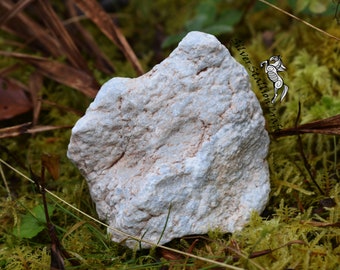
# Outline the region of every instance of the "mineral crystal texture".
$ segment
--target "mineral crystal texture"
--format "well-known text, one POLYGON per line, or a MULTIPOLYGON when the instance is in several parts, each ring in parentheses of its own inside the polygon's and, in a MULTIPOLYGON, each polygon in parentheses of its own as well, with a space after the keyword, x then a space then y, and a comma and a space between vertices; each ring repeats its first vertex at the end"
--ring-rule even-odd
MULTIPOLYGON (((241 229, 248 221, 252 211, 262 212, 267 202, 270 190, 268 166, 266 160, 269 142, 268 134, 265 129, 265 121, 258 101, 250 86, 249 78, 244 67, 235 61, 228 51, 214 36, 199 32, 190 32, 179 44, 170 56, 147 73, 135 79, 125 78, 113 78, 104 84, 83 117, 74 126, 68 150, 68 156, 86 178, 92 198, 95 203, 99 217, 107 222, 112 240, 123 243, 132 248, 139 243, 120 234, 117 230, 153 243, 162 244, 185 235, 202 234, 217 228, 225 232, 233 232, 241 229)), ((141 242, 142 247, 150 247, 150 243, 141 242)))

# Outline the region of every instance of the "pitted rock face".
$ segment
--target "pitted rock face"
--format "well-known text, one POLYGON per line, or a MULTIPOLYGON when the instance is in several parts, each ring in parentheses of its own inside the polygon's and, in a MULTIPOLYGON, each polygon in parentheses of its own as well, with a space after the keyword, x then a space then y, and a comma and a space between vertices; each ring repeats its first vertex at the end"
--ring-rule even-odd
MULTIPOLYGON (((134 79, 122 78, 114 78, 105 83, 83 117, 74 126, 68 150, 68 156, 79 169, 86 178, 100 218, 106 221, 111 227, 152 242, 161 244, 185 235, 206 233, 210 230, 217 228, 226 232, 233 232, 242 228, 248 220, 252 210, 262 212, 267 202, 270 190, 268 169, 266 158, 269 142, 261 107, 250 87, 249 78, 244 68, 234 60, 228 51, 213 35, 197 32, 190 32, 179 44, 169 57, 142 76, 134 79)), ((119 242, 127 237, 109 229, 112 239, 119 242)), ((126 240, 126 245, 132 247, 137 243, 133 240, 126 240)), ((150 245, 142 244, 144 248, 150 245)))

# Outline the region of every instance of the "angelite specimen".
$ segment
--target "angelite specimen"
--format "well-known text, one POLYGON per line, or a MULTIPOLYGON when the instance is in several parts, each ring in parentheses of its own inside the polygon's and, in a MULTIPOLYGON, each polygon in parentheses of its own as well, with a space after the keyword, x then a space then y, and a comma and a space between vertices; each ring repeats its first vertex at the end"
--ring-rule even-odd
MULTIPOLYGON (((135 79, 125 78, 113 78, 103 85, 84 116, 74 125, 67 155, 80 170, 87 180, 92 198, 95 203, 99 217, 109 223, 112 240, 119 242, 127 237, 117 233, 116 229, 151 242, 163 244, 175 238, 193 234, 203 234, 218 227, 223 232, 233 232, 241 229, 249 219, 252 211, 261 212, 267 203, 270 189, 268 165, 266 161, 269 139, 260 105, 250 86, 249 78, 244 67, 235 61, 228 51, 214 36, 199 32, 190 32, 179 44, 170 56, 147 73, 135 79)), ((137 244, 136 240, 129 239, 123 243, 132 248, 137 244)), ((148 243, 142 243, 142 247, 150 247, 148 243)))

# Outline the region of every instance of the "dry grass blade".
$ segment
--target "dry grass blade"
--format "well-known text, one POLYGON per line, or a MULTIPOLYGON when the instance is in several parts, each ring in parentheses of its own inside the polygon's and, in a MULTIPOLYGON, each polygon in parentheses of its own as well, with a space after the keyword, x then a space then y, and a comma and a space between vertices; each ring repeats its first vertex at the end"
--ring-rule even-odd
POLYGON ((89 75, 85 72, 81 70, 76 69, 65 64, 54 61, 48 60, 39 61, 33 60, 27 60, 30 62, 37 67, 38 67, 40 72, 46 76, 51 78, 63 84, 78 90, 87 96, 91 98, 95 97, 100 86, 93 78, 93 77, 89 75))
POLYGON ((58 82, 68 86, 76 89, 84 94, 89 97, 94 98, 99 88, 99 84, 95 81, 93 77, 85 72, 62 63, 45 58, 41 57, 36 57, 29 55, 18 53, 12 53, 8 52, 0 51, 0 55, 3 55, 17 58, 25 61, 33 65, 38 69, 40 73, 58 82))
POLYGON ((269 249, 260 251, 254 252, 248 256, 250 257, 248 258, 255 258, 269 254, 280 249, 284 247, 289 246, 296 244, 301 245, 307 245, 307 243, 301 240, 293 240, 289 242, 278 247, 273 249, 269 249))
POLYGON ((28 130, 24 133, 33 134, 41 132, 56 130, 61 129, 69 129, 73 127, 73 125, 63 125, 61 126, 37 126, 27 129, 28 130))
MULTIPOLYGON (((110 229, 121 235, 126 237, 137 241, 144 242, 152 246, 156 247, 173 252, 196 259, 216 265, 224 267, 226 269, 242 270, 242 268, 217 261, 207 258, 185 252, 165 246, 156 244, 146 240, 135 237, 117 229, 109 226, 103 222, 95 218, 74 206, 73 204, 69 203, 52 192, 47 189, 46 188, 46 192, 54 198, 66 205, 78 213, 100 225, 110 229)), ((18 174, 25 179, 34 184, 34 181, 18 170, 0 158, 0 162, 18 174)), ((261 266, 257 268, 262 269, 261 266)))
POLYGON ((306 224, 316 227, 340 227, 340 222, 331 223, 325 222, 309 221, 301 221, 302 224, 306 224))
POLYGON ((337 40, 340 41, 340 38, 330 34, 327 32, 317 27, 312 24, 311 24, 306 21, 301 19, 286 11, 272 4, 265 0, 258 0, 261 2, 283 13, 291 17, 296 20, 297 20, 311 28, 315 29, 316 30, 329 37, 337 40))
MULTIPOLYGON (((267 255, 272 253, 284 247, 298 244, 299 245, 307 245, 307 243, 301 240, 292 240, 287 243, 273 249, 268 249, 257 251, 255 251, 248 255, 248 258, 255 258, 267 255)), ((227 247, 228 251, 232 254, 234 253, 233 257, 233 261, 237 261, 241 259, 242 257, 245 258, 246 258, 246 256, 242 254, 237 243, 236 242, 236 247, 234 242, 231 246, 227 247)))
MULTIPOLYGON (((21 13, 16 14, 15 20, 8 19, 3 25, 0 25, 0 28, 5 31, 15 35, 25 40, 26 44, 32 43, 31 45, 38 48, 44 52, 48 52, 52 55, 56 57, 62 56, 62 52, 60 50, 60 45, 58 41, 53 37, 43 28, 37 23, 23 13, 23 12, 19 12, 21 13)), ((11 1, 6 0, 2 0, 0 3, 0 14, 5 14, 4 16, 11 17, 11 12, 15 7, 11 1)))
POLYGON ((40 90, 42 89, 43 85, 43 79, 42 75, 38 72, 34 72, 30 77, 29 82, 29 90, 30 92, 33 105, 33 127, 37 124, 41 108, 41 99, 40 90))
MULTIPOLYGON (((74 39, 78 47, 82 48, 85 51, 94 59, 96 68, 109 75, 115 73, 115 68, 111 62, 102 51, 97 44, 89 32, 81 25, 77 19, 77 11, 73 2, 67 1, 68 10, 72 19, 69 21, 72 22, 70 29, 69 28, 70 33, 78 34, 77 37, 79 37, 74 39)), ((66 21, 65 24, 66 26, 66 21)))
POLYGON ((39 0, 34 7, 34 11, 40 16, 49 29, 46 29, 22 12, 23 5, 18 8, 8 0, 0 1, 0 13, 4 13, 1 28, 5 31, 15 35, 21 38, 34 49, 50 54, 55 57, 67 57, 67 58, 73 67, 78 68, 90 74, 91 74, 86 62, 79 51, 72 38, 53 9, 49 1, 39 0), (16 10, 15 14, 12 10, 16 10))
POLYGON ((65 54, 74 67, 81 69, 90 73, 86 63, 78 49, 74 43, 73 40, 65 28, 60 19, 54 11, 49 1, 42 0, 38 0, 38 5, 35 7, 38 8, 39 13, 44 14, 42 17, 43 20, 49 28, 52 33, 57 37, 62 46, 61 47, 64 51, 65 54))
POLYGON ((14 17, 29 4, 35 0, 21 0, 16 3, 11 11, 3 15, 0 20, 0 25, 2 25, 12 18, 14 17))
POLYGON ((68 129, 74 127, 70 125, 58 126, 39 126, 31 127, 33 123, 29 122, 27 123, 26 123, 10 127, 0 129, 0 139, 14 137, 24 134, 33 134, 41 132, 50 131, 60 129, 68 129))
POLYGON ((27 122, 29 123, 26 123, 10 127, 0 129, 0 139, 5 138, 13 137, 26 133, 29 128, 30 127, 32 123, 31 122, 27 122))
POLYGON ((139 75, 143 74, 144 72, 138 59, 124 36, 121 32, 119 28, 115 25, 112 19, 104 10, 97 1, 93 0, 73 0, 77 5, 98 27, 116 46, 120 49, 139 75))
POLYGON ((306 133, 315 133, 327 135, 340 135, 340 114, 335 116, 324 119, 315 121, 305 124, 293 128, 289 128, 274 132, 271 134, 275 137, 289 136, 301 134, 306 133))

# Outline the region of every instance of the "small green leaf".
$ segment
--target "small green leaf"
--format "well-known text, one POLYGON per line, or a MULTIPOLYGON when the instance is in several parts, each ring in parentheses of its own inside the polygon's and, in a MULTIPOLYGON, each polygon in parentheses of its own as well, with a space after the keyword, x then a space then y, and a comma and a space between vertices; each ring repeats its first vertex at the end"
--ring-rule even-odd
MULTIPOLYGON (((15 229, 14 227, 13 233, 14 235, 20 238, 32 238, 36 236, 36 235, 46 228, 46 223, 43 205, 39 205, 32 209, 32 211, 23 216, 19 224, 15 229)), ((53 205, 48 205, 48 212, 51 216, 55 208, 53 205)))
POLYGON ((197 16, 196 17, 204 15, 205 18, 203 26, 206 26, 214 23, 215 19, 216 19, 217 11, 216 3, 213 1, 204 1, 200 3, 197 8, 196 11, 197 16))
POLYGON ((25 216, 21 218, 21 223, 18 227, 14 229, 13 234, 18 237, 21 238, 31 238, 35 236, 45 228, 45 225, 41 223, 31 216, 25 216))
POLYGON ((186 30, 191 31, 198 31, 202 29, 206 25, 207 16, 203 15, 205 14, 200 14, 193 19, 188 21, 185 26, 186 30))

